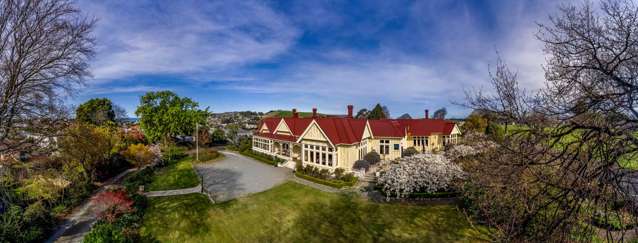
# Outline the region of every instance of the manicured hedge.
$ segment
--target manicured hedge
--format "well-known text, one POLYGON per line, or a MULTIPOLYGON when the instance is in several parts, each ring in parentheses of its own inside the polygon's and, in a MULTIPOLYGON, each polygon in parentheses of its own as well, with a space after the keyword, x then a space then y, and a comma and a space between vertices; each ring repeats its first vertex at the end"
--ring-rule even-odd
POLYGON ((340 180, 328 179, 326 180, 310 176, 299 172, 295 172, 295 175, 300 178, 304 179, 317 183, 337 188, 349 187, 355 185, 357 181, 356 177, 355 180, 351 182, 347 182, 340 180))
POLYGON ((283 162, 283 160, 272 156, 261 153, 254 152, 251 150, 248 150, 240 152, 240 154, 253 158, 257 160, 277 167, 278 163, 283 162))

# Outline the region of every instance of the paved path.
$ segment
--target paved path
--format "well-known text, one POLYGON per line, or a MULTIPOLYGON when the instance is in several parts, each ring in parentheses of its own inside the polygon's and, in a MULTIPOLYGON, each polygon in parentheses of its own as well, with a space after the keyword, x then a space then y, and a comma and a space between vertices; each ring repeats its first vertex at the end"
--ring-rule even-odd
POLYGON ((194 193, 199 193, 202 191, 202 187, 201 182, 199 185, 194 187, 182 189, 169 190, 159 191, 155 191, 145 192, 144 195, 148 197, 153 197, 170 196, 187 194, 194 193))
MULTIPOLYGON (((81 242, 85 234, 89 232, 91 227, 96 220, 97 217, 94 213, 92 199, 91 198, 86 200, 83 204, 75 208, 72 212, 57 229, 50 238, 46 241, 47 243, 56 242, 81 242)), ((137 170, 134 168, 125 171, 105 182, 94 194, 95 195, 105 190, 107 186, 117 183, 126 175, 131 172, 137 170)))
POLYGON ((222 202, 250 194, 267 190, 286 181, 291 175, 291 169, 274 167, 244 156, 232 152, 220 151, 226 156, 221 160, 211 163, 195 164, 195 168, 199 175, 203 177, 203 184, 206 191, 208 191, 216 202, 222 202))

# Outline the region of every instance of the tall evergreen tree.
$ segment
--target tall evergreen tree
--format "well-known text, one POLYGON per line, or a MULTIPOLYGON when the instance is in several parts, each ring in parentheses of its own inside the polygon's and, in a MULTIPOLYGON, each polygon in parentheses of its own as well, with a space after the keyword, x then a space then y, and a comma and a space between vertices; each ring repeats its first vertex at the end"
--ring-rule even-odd
POLYGON ((383 109, 383 108, 380 104, 376 104, 376 105, 370 112, 367 117, 367 119, 371 119, 376 120, 381 119, 385 119, 387 118, 386 114, 383 109))

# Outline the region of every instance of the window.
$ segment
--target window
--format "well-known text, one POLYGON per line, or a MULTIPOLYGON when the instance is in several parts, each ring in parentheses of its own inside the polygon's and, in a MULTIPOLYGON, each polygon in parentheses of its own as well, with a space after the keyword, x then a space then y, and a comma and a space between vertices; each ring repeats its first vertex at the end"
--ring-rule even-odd
POLYGON ((389 140, 380 140, 380 154, 389 154, 389 140))
POLYGON ((333 154, 334 149, 327 146, 315 145, 310 145, 304 144, 304 151, 304 155, 305 157, 303 161, 313 163, 319 165, 324 165, 333 166, 334 162, 334 158, 332 152, 333 154))
POLYGON ((399 150, 400 148, 400 144, 394 144, 394 150, 399 150))
POLYGON ((270 151, 270 142, 269 140, 256 137, 253 137, 253 141, 254 145, 253 147, 268 151, 270 151))

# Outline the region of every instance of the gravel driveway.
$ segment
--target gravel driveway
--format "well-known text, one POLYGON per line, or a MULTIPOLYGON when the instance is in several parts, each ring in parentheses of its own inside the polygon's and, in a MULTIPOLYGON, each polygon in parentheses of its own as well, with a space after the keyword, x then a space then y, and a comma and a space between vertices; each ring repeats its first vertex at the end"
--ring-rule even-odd
POLYGON ((236 153, 221 151, 226 157, 220 161, 208 164, 197 164, 195 167, 199 175, 203 177, 203 182, 205 189, 212 193, 214 199, 218 202, 225 201, 250 194, 267 190, 286 181, 292 174, 290 169, 274 167, 236 153))

